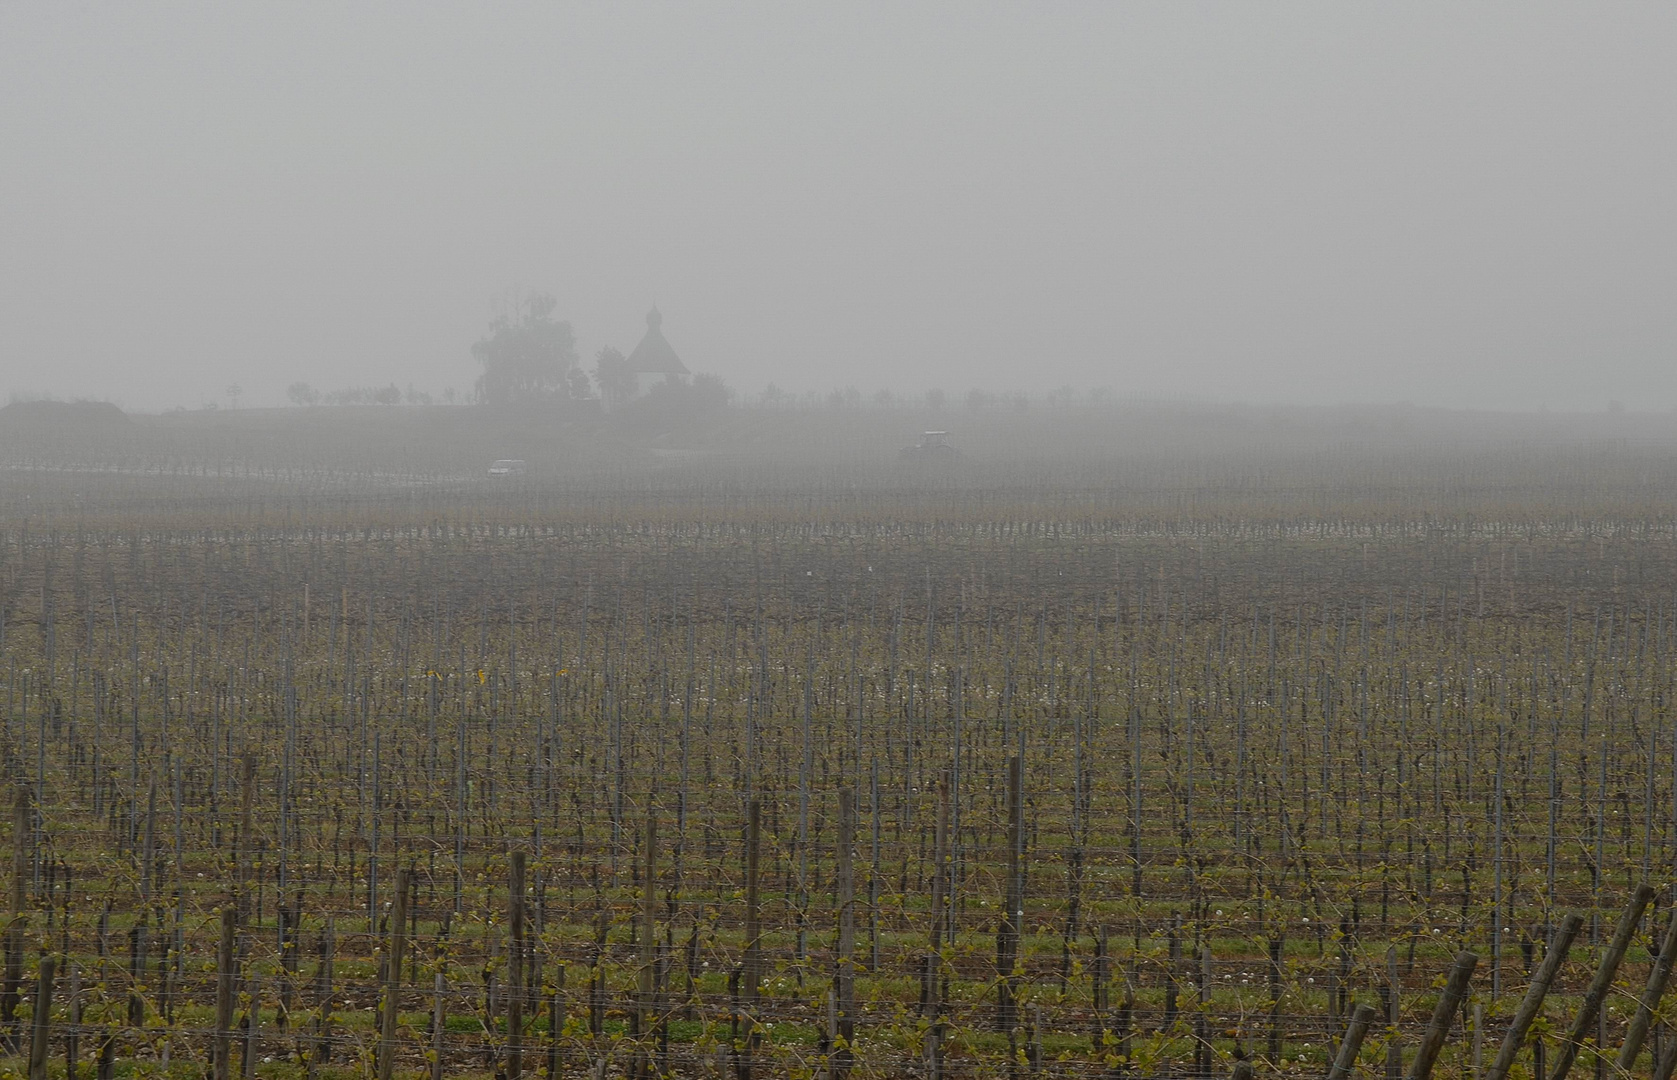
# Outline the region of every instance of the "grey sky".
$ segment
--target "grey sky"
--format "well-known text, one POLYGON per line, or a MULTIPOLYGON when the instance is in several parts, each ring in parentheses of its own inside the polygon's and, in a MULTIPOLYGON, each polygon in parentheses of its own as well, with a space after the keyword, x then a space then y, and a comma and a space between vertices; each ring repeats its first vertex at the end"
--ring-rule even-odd
POLYGON ((250 404, 279 403, 289 382, 467 387, 493 297, 517 286, 553 292, 588 355, 604 343, 631 349, 654 299, 687 364, 753 392, 771 380, 794 389, 1091 387, 1241 400, 1396 401, 1506 407, 1677 407, 1677 8, 1670 5, 1099 5, 429 6, 425 5, 0 6, 0 392, 109 396, 131 407, 196 406, 240 382, 250 404))

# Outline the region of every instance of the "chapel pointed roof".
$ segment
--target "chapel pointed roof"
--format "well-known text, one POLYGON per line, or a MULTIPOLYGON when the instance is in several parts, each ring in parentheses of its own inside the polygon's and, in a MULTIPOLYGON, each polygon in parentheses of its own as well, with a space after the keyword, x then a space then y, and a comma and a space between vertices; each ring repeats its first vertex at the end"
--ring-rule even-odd
POLYGON ((689 370, 673 350, 661 330, 662 317, 655 305, 646 316, 647 328, 646 333, 627 359, 627 370, 637 374, 689 375, 689 370))

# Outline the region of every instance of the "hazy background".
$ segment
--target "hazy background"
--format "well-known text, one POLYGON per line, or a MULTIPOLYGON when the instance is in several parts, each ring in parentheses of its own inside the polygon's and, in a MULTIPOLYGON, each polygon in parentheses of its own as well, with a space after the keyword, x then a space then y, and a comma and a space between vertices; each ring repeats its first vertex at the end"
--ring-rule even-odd
POLYGON ((826 6, 428 6, 4 6, 0 19, 0 393, 107 397, 138 410, 219 401, 238 382, 247 405, 280 404, 290 381, 468 389, 477 371, 468 350, 509 288, 550 291, 588 358, 603 343, 631 349, 653 300, 687 364, 739 387, 1049 390, 1059 386, 1264 402, 1396 401, 1495 408, 1677 408, 1677 7, 1666 5, 826 6))

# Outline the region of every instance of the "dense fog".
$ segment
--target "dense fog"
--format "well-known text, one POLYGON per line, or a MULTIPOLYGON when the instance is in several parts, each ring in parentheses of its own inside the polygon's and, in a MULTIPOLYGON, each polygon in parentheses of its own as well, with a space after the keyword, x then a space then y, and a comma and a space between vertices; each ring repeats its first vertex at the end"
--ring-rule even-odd
POLYGON ((1290 6, 704 6, 6 6, 0 20, 0 395, 112 399, 130 411, 283 405, 298 381, 327 393, 392 386, 440 402, 470 398, 479 372, 471 347, 529 292, 552 296, 585 367, 605 347, 630 352, 654 303, 688 368, 718 376, 735 392, 994 393, 1096 392, 1266 404, 1400 403, 1471 408, 1668 410, 1677 405, 1677 212, 1677 66, 1670 64, 1677 14, 1667 6, 1290 6))

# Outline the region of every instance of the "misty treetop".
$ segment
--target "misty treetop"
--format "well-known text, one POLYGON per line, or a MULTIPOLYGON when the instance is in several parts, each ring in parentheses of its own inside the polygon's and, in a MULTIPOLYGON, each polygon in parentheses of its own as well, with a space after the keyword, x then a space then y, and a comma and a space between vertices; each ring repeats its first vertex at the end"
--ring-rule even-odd
POLYGON ((600 348, 596 354, 595 379, 599 386, 602 397, 609 407, 633 398, 638 388, 638 376, 629 366, 627 359, 621 351, 614 346, 607 345, 600 348))
POLYGON ((592 396, 588 378, 579 365, 575 336, 569 322, 554 318, 557 301, 552 295, 533 293, 513 302, 511 311, 498 315, 490 324, 488 335, 474 344, 471 352, 483 369, 475 383, 479 400, 489 403, 503 403, 534 398, 559 398, 580 399, 592 396))

